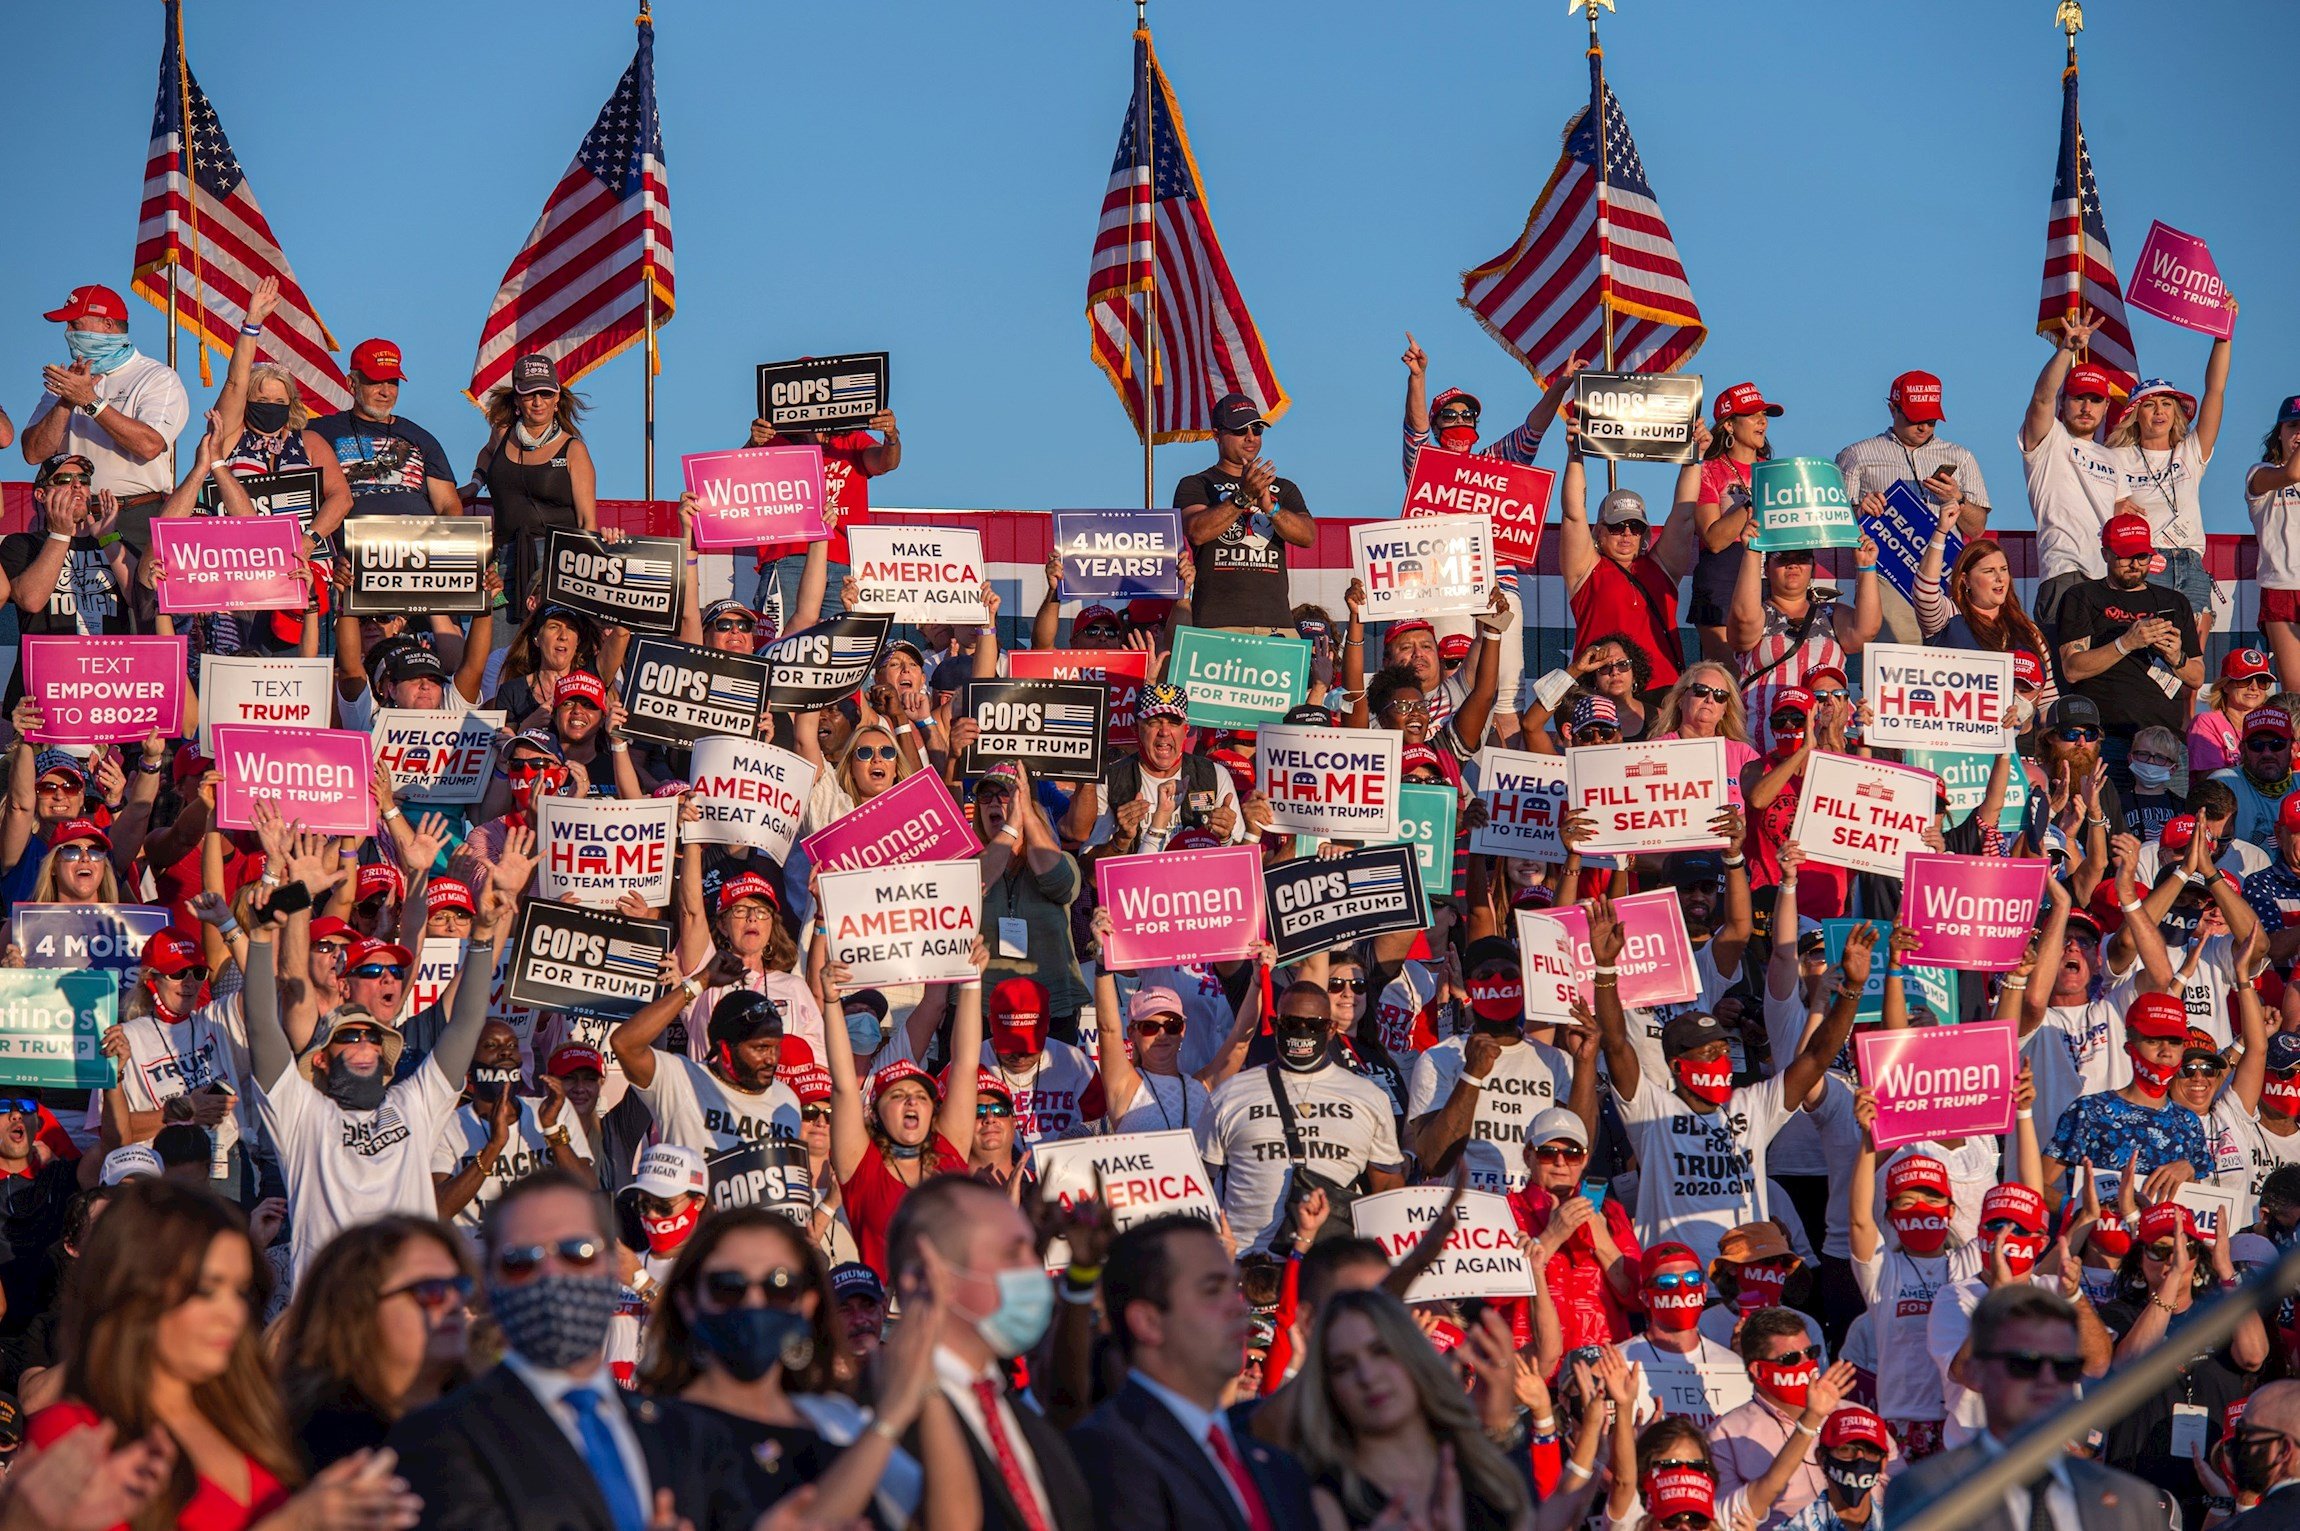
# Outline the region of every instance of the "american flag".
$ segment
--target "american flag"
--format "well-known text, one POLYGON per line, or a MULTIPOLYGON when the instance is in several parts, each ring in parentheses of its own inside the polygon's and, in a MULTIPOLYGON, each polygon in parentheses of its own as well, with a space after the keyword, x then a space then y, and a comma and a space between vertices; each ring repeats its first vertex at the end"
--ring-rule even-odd
POLYGON ((842 666, 859 664, 868 667, 875 659, 886 634, 884 629, 858 633, 842 633, 833 635, 831 647, 833 664, 842 666))
POLYGON ((1349 869, 1346 874, 1346 882, 1351 896, 1361 896, 1400 892, 1404 889, 1406 873, 1401 866, 1389 863, 1376 866, 1349 869))
POLYGON ((652 978, 659 974, 662 950, 643 940, 611 938, 607 941, 603 968, 610 973, 628 977, 652 978))
POLYGON ((1494 337, 1544 383, 1576 355, 1595 365, 1603 360, 1603 308, 1616 314, 1614 371, 1663 374, 1681 366, 1705 341, 1706 331, 1671 235, 1617 100, 1602 81, 1599 62, 1592 58, 1592 106, 1602 98, 1607 167, 1602 218, 1598 204, 1596 113, 1584 106, 1567 124, 1561 156, 1515 243, 1501 255, 1463 274, 1463 302, 1494 337))
POLYGON ((1094 728, 1095 708, 1090 704, 1048 703, 1042 710, 1044 729, 1050 733, 1092 734, 1094 728))
POLYGON ((838 403, 872 399, 876 393, 876 374, 868 372, 847 374, 835 374, 831 380, 831 402, 838 403))
POLYGON ((635 55, 507 271, 488 313, 467 394, 476 402, 507 379, 518 356, 539 352, 555 360, 562 383, 568 385, 646 337, 646 295, 652 286, 657 327, 671 319, 675 297, 667 179, 653 74, 653 28, 642 6, 635 55))
POLYGON ((2127 396, 2137 380, 2137 357, 2111 249, 2100 195, 2079 119, 2077 71, 2072 66, 2064 71, 2064 104, 2038 316, 2038 332, 2058 337, 2062 317, 2090 307, 2101 319, 2088 344, 2089 360, 2111 372, 2117 396, 2127 396))
MULTIPOLYGON (((296 380, 308 403, 335 410, 349 407, 347 376, 330 353, 337 344, 303 292, 264 217, 211 103, 192 76, 184 57, 180 0, 167 0, 162 62, 134 257, 133 290, 166 312, 171 310, 170 268, 176 269, 173 313, 205 346, 228 352, 237 340, 251 290, 264 275, 278 278, 281 295, 264 337, 260 359, 282 364, 296 380), (186 120, 190 123, 189 176, 184 154, 186 120)), ((204 350, 201 357, 203 383, 210 381, 204 350)))
POLYGON ((1134 89, 1103 202, 1092 254, 1087 301, 1092 359, 1110 378, 1138 434, 1144 431, 1144 383, 1150 381, 1154 444, 1211 437, 1212 405, 1232 391, 1254 398, 1266 419, 1275 421, 1290 405, 1222 252, 1176 99, 1154 55, 1148 31, 1135 32, 1134 89), (1145 309, 1155 304, 1155 357, 1144 356, 1145 309), (1151 112, 1145 164, 1144 110, 1151 112))

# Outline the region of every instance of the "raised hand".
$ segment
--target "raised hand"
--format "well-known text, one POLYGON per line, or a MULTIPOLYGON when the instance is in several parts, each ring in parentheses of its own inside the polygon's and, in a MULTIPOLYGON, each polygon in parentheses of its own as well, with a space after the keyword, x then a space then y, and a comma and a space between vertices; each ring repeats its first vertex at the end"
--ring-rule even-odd
POLYGON ((1413 377, 1420 378, 1426 376, 1427 354, 1408 330, 1406 334, 1406 348, 1400 360, 1413 377))

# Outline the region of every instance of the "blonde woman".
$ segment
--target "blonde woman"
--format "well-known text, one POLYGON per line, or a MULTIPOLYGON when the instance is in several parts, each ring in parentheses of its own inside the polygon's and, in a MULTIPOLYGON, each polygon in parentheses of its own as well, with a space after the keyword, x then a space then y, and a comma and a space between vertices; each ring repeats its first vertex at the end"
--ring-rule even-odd
POLYGON ((2188 600, 2195 615, 2200 648, 2212 626, 2212 580, 2204 568, 2201 481, 2212 457, 2221 426, 2230 361, 2230 340, 2215 339, 2209 353, 2202 401, 2161 378, 2143 379, 2132 391, 2125 411, 2106 439, 2108 454, 2123 476, 2123 493, 2116 510, 2143 515, 2149 522, 2164 568, 2148 575, 2149 583, 2177 591, 2188 600))
POLYGON ((2242 763, 2243 722, 2252 710, 2267 704, 2276 686, 2275 670, 2268 654, 2258 649, 2243 648, 2231 650, 2224 659, 2216 682, 2203 691, 2204 708, 2190 722, 2188 732, 2189 769, 2193 779, 2242 763))
POLYGON ((1746 715, 1737 684, 1728 665, 1704 659, 1690 666, 1662 699, 1651 723, 1655 740, 1668 740, 1719 737, 1724 743, 1730 794, 1735 805, 1740 803, 1740 781, 1743 770, 1759 754, 1749 740, 1746 715))

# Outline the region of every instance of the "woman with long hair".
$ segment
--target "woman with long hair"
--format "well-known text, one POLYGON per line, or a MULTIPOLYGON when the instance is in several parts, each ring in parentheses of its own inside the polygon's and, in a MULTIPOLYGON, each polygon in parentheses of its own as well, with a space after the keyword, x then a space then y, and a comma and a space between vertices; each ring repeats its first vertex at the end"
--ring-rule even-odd
POLYGON ((1697 631, 1704 660, 1729 662, 1733 653, 1726 629, 1731 599, 1746 552, 1741 535, 1753 515, 1752 477, 1755 464, 1770 459, 1769 420, 1783 414, 1782 406, 1766 401, 1754 383, 1743 382, 1718 394, 1713 409, 1715 429, 1703 434, 1694 517, 1701 543, 1693 576, 1690 618, 1697 631))
POLYGON ((51 839, 51 847, 42 863, 30 897, 31 902, 80 905, 119 904, 119 882, 112 863, 110 837, 91 820, 75 820, 58 827, 51 839))
POLYGON ((2255 529, 2259 555, 2259 626, 2267 638, 2286 689, 2300 689, 2300 394, 2282 400, 2275 420, 2263 439, 2261 461, 2250 469, 2245 480, 2246 504, 2255 529))
POLYGON ((149 1179, 118 1193, 96 1225, 75 1275, 63 1320, 65 1398, 30 1419, 26 1439, 42 1449, 79 1430, 110 1424, 124 1440, 159 1430, 173 1443, 175 1459, 166 1487, 131 1523, 135 1531, 237 1531, 319 1527, 413 1527, 422 1506, 390 1472, 391 1456, 357 1452, 294 1492, 305 1480, 261 1346, 256 1320, 259 1263, 238 1210, 207 1193, 149 1179))
MULTIPOLYGON (((2044 679, 2033 705, 2036 713, 2047 711, 2057 695, 2046 660, 2050 655, 2043 633, 2022 607, 2005 550, 1992 538, 1975 539, 1964 546, 1943 584, 1942 570, 1946 543, 1937 536, 1929 544, 1919 566, 1912 603, 1926 644, 1967 651, 2026 652, 2039 662, 2044 679)), ((2019 730, 2025 732, 2030 723, 2024 718, 2019 730)))
MULTIPOLYGON (((2222 423, 2230 361, 2230 339, 2216 337, 2209 352, 2202 401, 2161 378, 2141 379, 2128 397, 2121 418, 2115 418, 2105 442, 2108 454, 2123 475, 2123 493, 2115 509, 2145 516, 2163 567, 2147 576, 2149 583, 2181 593, 2194 612, 2199 648, 2204 647, 2213 623, 2212 580, 2204 566, 2201 481, 2213 455, 2222 423)), ((2232 322, 2237 307, 2232 299, 2228 307, 2232 322)))
POLYGON ((516 359, 508 382, 492 390, 483 404, 492 432, 474 467, 473 486, 484 485, 491 504, 495 547, 503 561, 507 609, 515 615, 526 612, 530 591, 538 588, 544 542, 550 528, 597 532, 596 469, 578 428, 584 404, 579 395, 562 387, 552 358, 535 352, 516 359))
POLYGON ((2258 649, 2232 649, 2224 658, 2217 680, 2202 692, 2203 708, 2190 721, 2188 733, 2189 770, 2192 782, 2243 762, 2244 724, 2250 712, 2269 703, 2276 688, 2275 667, 2269 655, 2258 649))
POLYGON ((1525 748, 1534 753, 1559 753, 1564 724, 1558 724, 1558 738, 1551 735, 1549 725, 1552 716, 1571 718, 1575 701, 1583 695, 1603 696, 1614 704, 1621 743, 1647 738, 1653 726, 1654 706, 1646 696, 1654 673, 1650 655, 1625 633, 1612 632, 1589 639, 1564 669, 1577 685, 1561 697, 1555 709, 1544 706, 1536 694, 1521 711, 1525 748))
POLYGON ((589 615, 555 603, 526 614, 505 650, 490 705, 504 710, 511 732, 548 722, 559 682, 577 670, 611 676, 619 667, 629 632, 620 628, 604 646, 599 624, 589 615))
POLYGON ((1743 769, 1759 755, 1749 738, 1747 719, 1737 682, 1728 664, 1705 658, 1688 667, 1662 699, 1649 725, 1655 740, 1671 740, 1716 737, 1724 742, 1730 800, 1737 805, 1741 800, 1740 782, 1743 769))
MULTIPOLYGON (((875 1498, 891 1523, 904 1524, 919 1507, 923 1483, 919 1465, 895 1444, 940 1400, 933 1361, 938 1325, 932 1283, 911 1285, 903 1292, 903 1320, 880 1350, 876 1411, 865 1412, 840 1393, 839 1378, 854 1371, 825 1256, 786 1217, 760 1208, 737 1208, 703 1218, 666 1273, 649 1327, 638 1379, 643 1390, 706 1410, 741 1450, 741 1474, 754 1516, 805 1484, 817 1489, 808 1517, 817 1525, 843 1524, 870 1511, 875 1498)), ((938 1481, 938 1494, 924 1506, 928 1527, 948 1526, 962 1496, 938 1481)), ((964 1450, 951 1415, 949 1439, 964 1450)))
POLYGON ((397 1418, 441 1396, 464 1379, 473 1270, 465 1241, 450 1226, 432 1219, 395 1215, 346 1230, 322 1248, 298 1285, 275 1344, 289 1422, 308 1470, 318 1470, 362 1448, 380 1447, 397 1418))

